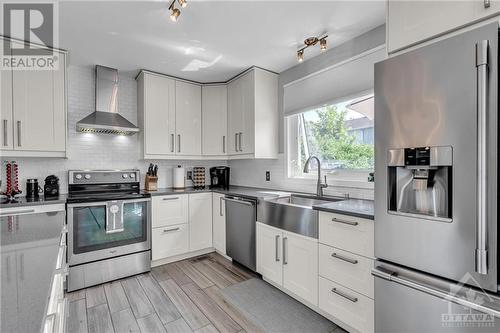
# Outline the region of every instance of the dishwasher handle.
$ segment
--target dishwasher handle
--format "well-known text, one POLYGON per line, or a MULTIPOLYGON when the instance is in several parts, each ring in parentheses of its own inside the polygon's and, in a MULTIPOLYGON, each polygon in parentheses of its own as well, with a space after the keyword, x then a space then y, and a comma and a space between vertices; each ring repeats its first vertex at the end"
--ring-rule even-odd
POLYGON ((223 199, 221 200, 232 202, 241 204, 249 206, 253 206, 252 207, 256 205, 257 204, 253 201, 241 199, 237 199, 225 197, 224 197, 220 199, 223 199))

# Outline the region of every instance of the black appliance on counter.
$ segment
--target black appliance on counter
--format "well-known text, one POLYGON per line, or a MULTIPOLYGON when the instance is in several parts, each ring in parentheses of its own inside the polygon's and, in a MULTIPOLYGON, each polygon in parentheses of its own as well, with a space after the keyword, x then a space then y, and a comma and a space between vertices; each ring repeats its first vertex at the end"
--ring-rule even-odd
POLYGON ((230 169, 229 167, 223 166, 216 166, 218 167, 214 167, 210 168, 210 188, 216 188, 229 189, 230 169))
POLYGON ((59 178, 54 175, 50 175, 45 178, 44 191, 44 196, 47 197, 57 197, 59 194, 59 178))

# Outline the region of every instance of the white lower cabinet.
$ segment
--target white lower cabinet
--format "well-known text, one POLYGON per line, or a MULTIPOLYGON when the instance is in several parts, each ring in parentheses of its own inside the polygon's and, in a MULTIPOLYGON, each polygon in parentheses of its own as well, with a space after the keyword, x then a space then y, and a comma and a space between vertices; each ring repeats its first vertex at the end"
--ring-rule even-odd
POLYGON ((222 254, 226 255, 226 245, 225 210, 225 203, 222 199, 225 195, 217 193, 213 193, 212 206, 212 213, 213 229, 212 233, 213 237, 213 245, 216 250, 222 254))
POLYGON ((374 332, 374 303, 373 299, 369 298, 350 289, 340 285, 322 277, 319 277, 319 308, 348 325, 361 332, 374 332))
POLYGON ((261 223, 257 223, 257 271, 264 277, 280 286, 313 305, 318 305, 318 240, 278 229, 261 223))
POLYGON ((177 225, 153 228, 152 233, 152 260, 158 260, 188 252, 189 248, 189 226, 187 223, 177 225))
POLYGON ((208 192, 209 193, 189 194, 189 250, 194 251, 212 247, 212 193, 208 192))
POLYGON ((188 195, 184 194, 179 195, 174 195, 154 196, 152 199, 152 228, 185 223, 188 223, 189 214, 188 195))

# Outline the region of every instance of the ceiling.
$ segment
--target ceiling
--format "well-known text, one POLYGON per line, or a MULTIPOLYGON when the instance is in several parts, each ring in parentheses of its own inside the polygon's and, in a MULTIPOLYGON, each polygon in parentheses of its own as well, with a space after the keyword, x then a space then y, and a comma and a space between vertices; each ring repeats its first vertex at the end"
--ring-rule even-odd
MULTIPOLYGON (((60 48, 69 50, 71 65, 91 65, 98 64, 113 67, 133 75, 141 68, 201 82, 216 82, 225 81, 253 65, 280 72, 297 64, 295 52, 306 37, 327 33, 330 48, 385 23, 385 1, 213 1, 189 0, 188 6, 181 9, 181 14, 176 24, 169 19, 169 1, 74 1, 60 2, 59 11, 60 48)), ((306 59, 319 53, 318 46, 306 51, 306 59)))

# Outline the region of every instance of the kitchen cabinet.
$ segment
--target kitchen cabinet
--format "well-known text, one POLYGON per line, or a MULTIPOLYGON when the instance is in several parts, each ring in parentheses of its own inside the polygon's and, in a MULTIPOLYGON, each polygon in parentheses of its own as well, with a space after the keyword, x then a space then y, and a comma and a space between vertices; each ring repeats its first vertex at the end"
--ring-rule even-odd
POLYGON ((221 199, 225 197, 225 195, 218 193, 214 192, 212 202, 212 210, 213 232, 213 245, 216 250, 221 254, 226 255, 226 229, 225 222, 226 224, 225 213, 225 201, 221 199))
POLYGON ((201 156, 201 89, 200 85, 188 83, 175 80, 175 109, 176 119, 175 123, 176 135, 176 154, 179 155, 201 156))
POLYGON ((309 303, 317 306, 318 302, 318 243, 316 239, 281 230, 261 223, 257 223, 257 270, 262 276, 309 303))
POLYGON ((228 101, 227 92, 227 85, 219 85, 215 86, 202 86, 202 152, 203 156, 219 156, 227 154, 227 105, 228 101))
POLYGON ((228 150, 229 154, 235 156, 241 156, 241 158, 277 158, 278 142, 278 75, 258 68, 253 68, 242 75, 229 82, 228 87, 228 150))
POLYGON ((189 194, 189 247, 190 251, 194 251, 212 247, 212 193, 207 193, 189 194))
POLYGON ((188 223, 189 216, 188 203, 188 195, 184 194, 175 195, 155 196, 152 197, 152 226, 153 228, 179 224, 188 223))
POLYGON ((66 90, 65 85, 66 63, 65 53, 50 49, 58 58, 58 66, 51 70, 1 70, 1 100, 2 152, 10 156, 43 157, 66 157, 66 130, 67 126, 66 113, 66 90))
POLYGON ((189 252, 189 227, 187 223, 183 224, 173 225, 163 227, 153 228, 152 233, 152 260, 157 260, 166 258, 172 256, 183 254, 189 252))
POLYGON ((415 44, 480 21, 490 17, 500 14, 500 1, 496 0, 488 1, 491 6, 485 7, 485 0, 453 1, 407 1, 389 0, 387 7, 387 47, 388 53, 398 51, 415 44))
POLYGON ((141 133, 144 143, 144 155, 154 156, 157 155, 175 155, 175 80, 155 75, 144 75, 138 82, 138 102, 139 108, 142 108, 142 112, 139 112, 139 122, 142 129, 141 133))

